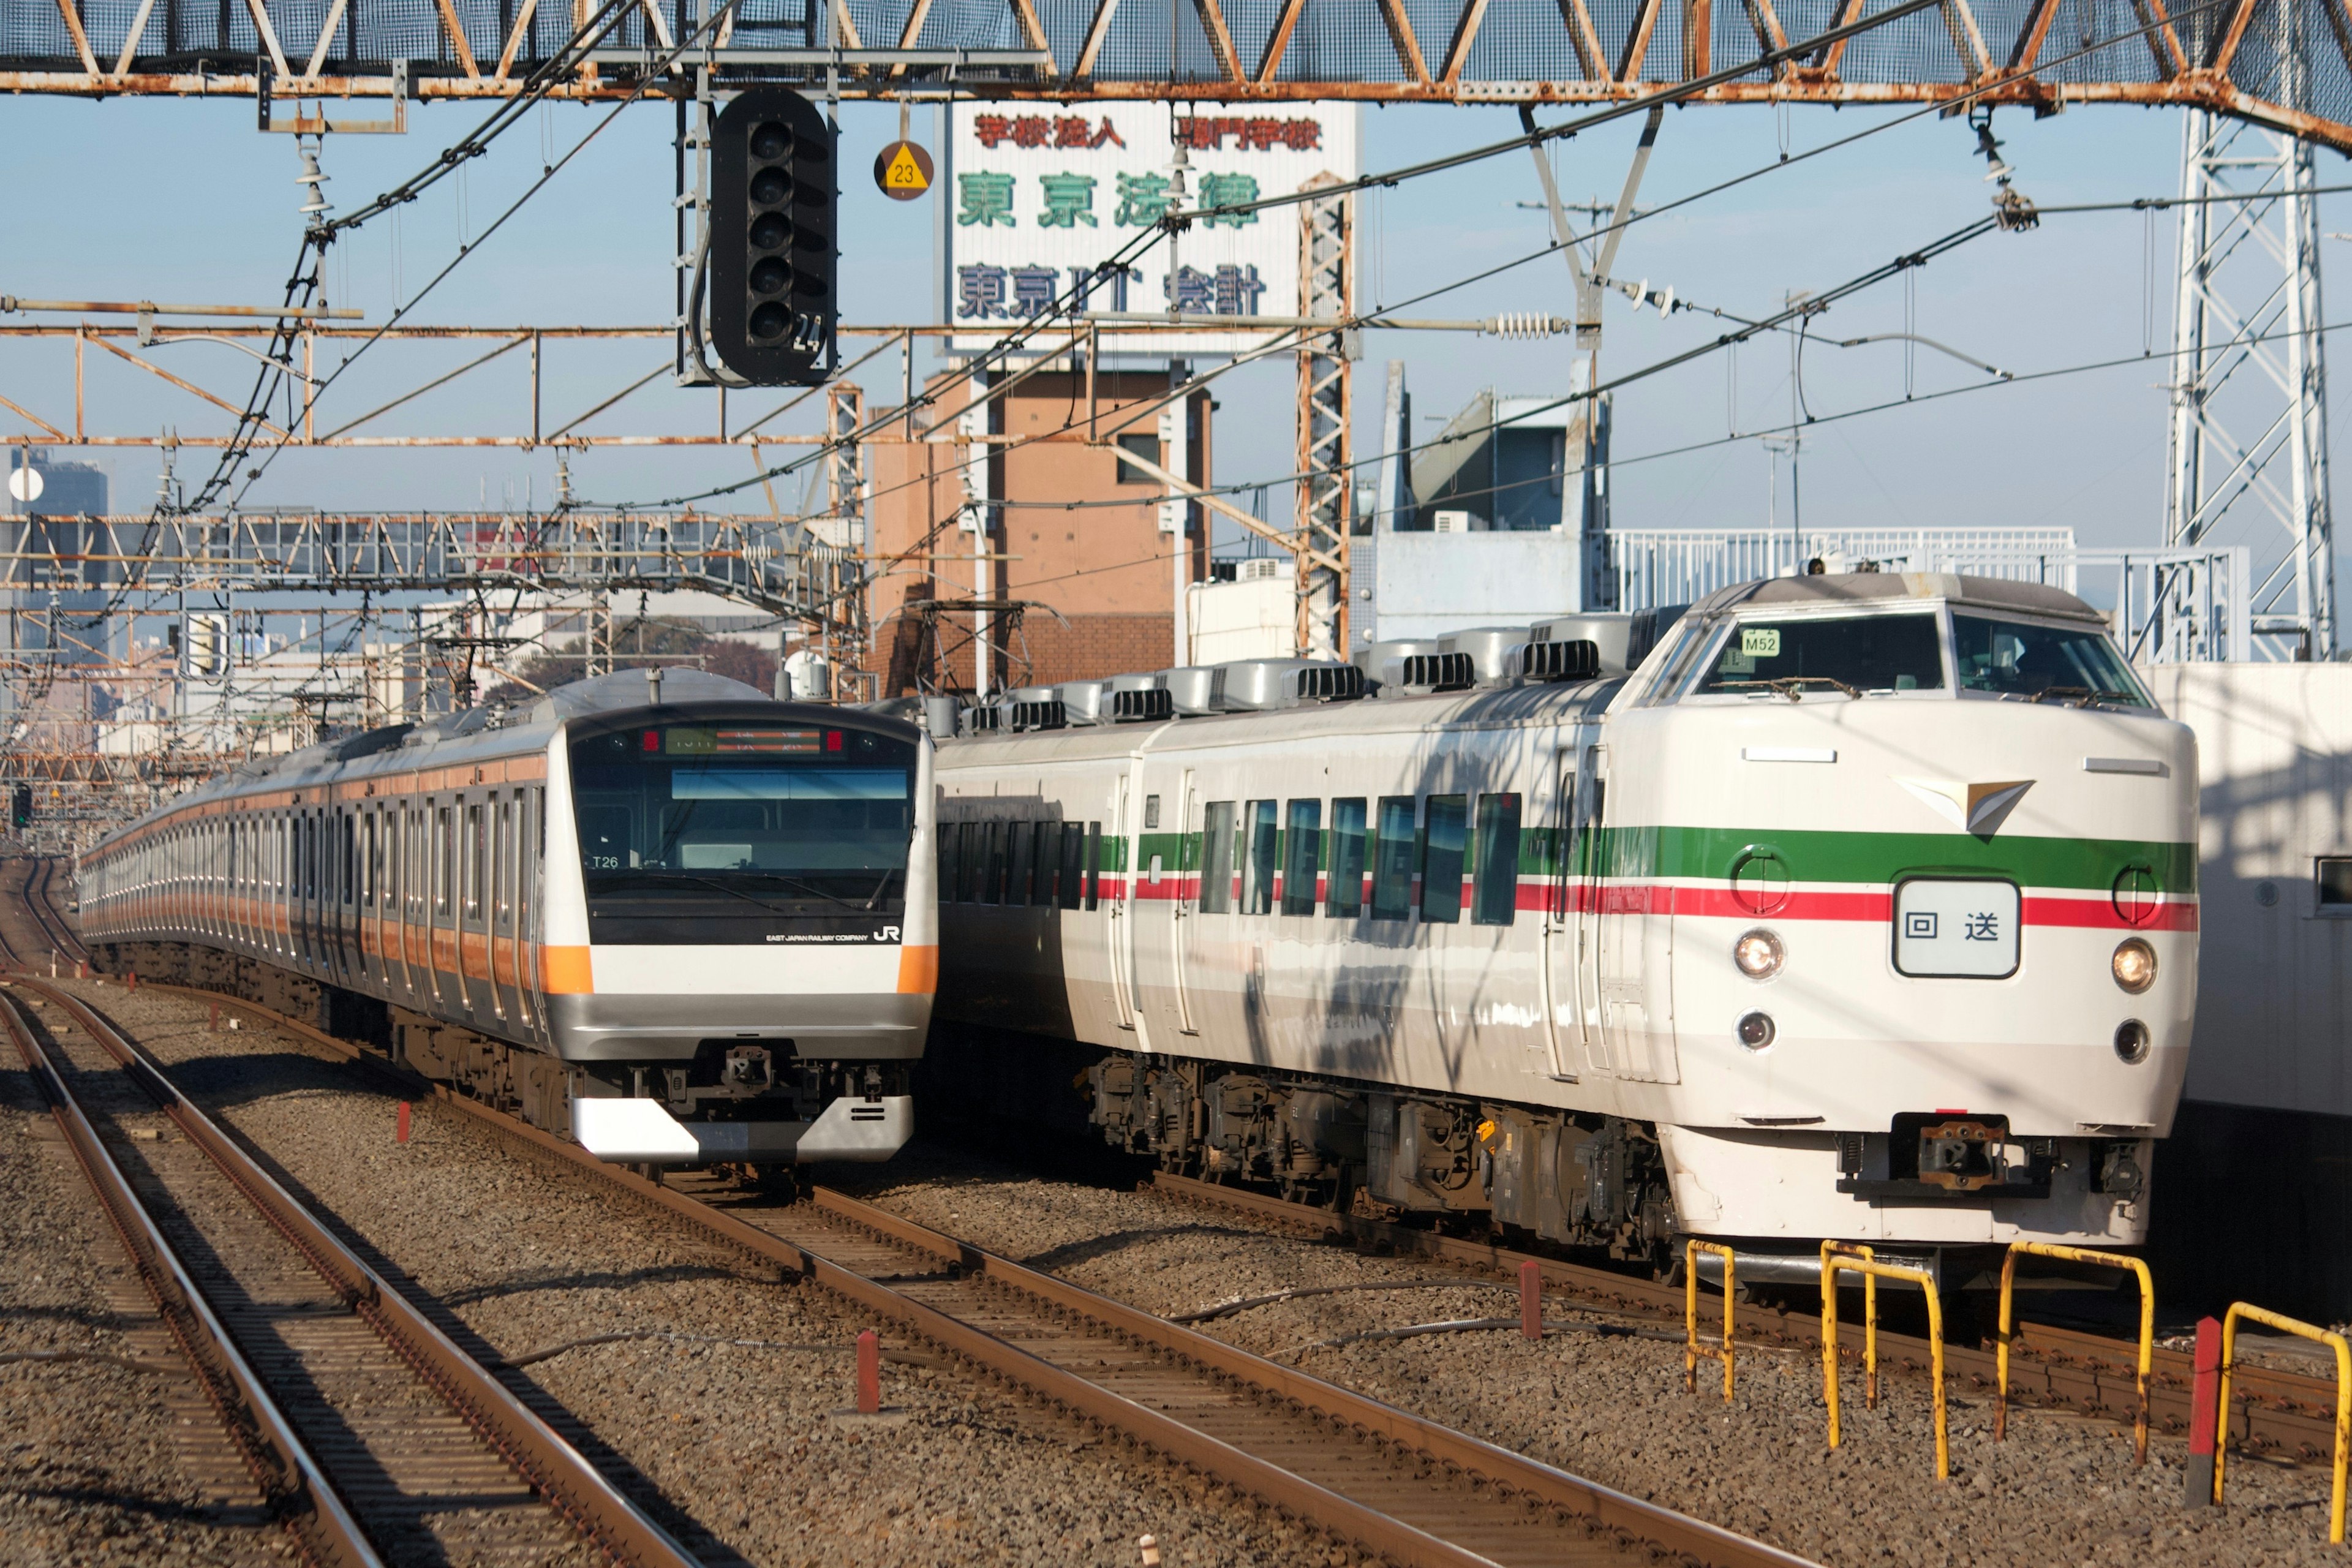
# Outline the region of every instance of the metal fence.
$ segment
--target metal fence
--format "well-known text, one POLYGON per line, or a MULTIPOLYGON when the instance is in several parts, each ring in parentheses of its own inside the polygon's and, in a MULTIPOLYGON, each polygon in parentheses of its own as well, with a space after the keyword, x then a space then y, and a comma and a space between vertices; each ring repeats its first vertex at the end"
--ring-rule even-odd
POLYGON ((1818 558, 1826 570, 1954 573, 2043 584, 2074 593, 2106 610, 2117 639, 2135 664, 2273 659, 2298 657, 2292 637, 2256 637, 2252 608, 2254 584, 2250 548, 2083 549, 2064 527, 1826 531, 1798 537, 1783 531, 1613 531, 1609 536, 1621 609, 1634 610, 1687 603, 1737 583, 1800 573, 1818 558))

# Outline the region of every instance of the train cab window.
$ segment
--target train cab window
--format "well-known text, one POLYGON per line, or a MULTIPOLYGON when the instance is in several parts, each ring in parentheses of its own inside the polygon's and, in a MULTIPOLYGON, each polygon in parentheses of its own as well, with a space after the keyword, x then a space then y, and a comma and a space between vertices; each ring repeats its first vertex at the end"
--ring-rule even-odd
POLYGON ((1100 891, 1101 825, 1099 821, 1087 823, 1084 853, 1085 877, 1085 909, 1090 912, 1098 909, 1100 891))
POLYGON ((1061 909, 1070 910, 1079 910, 1084 903, 1087 837, 1083 825, 1072 822, 1064 824, 1061 838, 1056 902, 1061 909))
POLYGON ((1367 843, 1367 801, 1360 797, 1332 801, 1328 858, 1327 917, 1336 919, 1353 919, 1359 915, 1362 903, 1367 843))
POLYGON ((1313 916, 1318 900, 1318 882, 1322 859, 1321 804, 1320 800, 1293 800, 1287 804, 1281 902, 1282 913, 1286 916, 1313 916))
POLYGON ((1381 797, 1373 847, 1372 919, 1389 921, 1402 921, 1411 919, 1412 882, 1417 854, 1414 797, 1381 797))
POLYGON ((1439 923, 1458 923, 1462 910, 1467 820, 1467 796, 1458 795, 1431 796, 1428 801, 1423 837, 1421 872, 1421 913, 1423 921, 1439 923))
POLYGON ((2137 679, 2103 631, 2088 626, 2053 626, 1955 612, 1953 623, 1958 684, 1963 690, 2039 697, 2045 694, 2096 700, 2116 705, 2145 708, 2152 706, 2137 679))
POLYGON ((1235 826, 1235 803, 1229 801, 1209 803, 1204 806, 1202 866, 1199 903, 1202 912, 1227 912, 1233 906, 1235 826))
POLYGON ((1938 617, 1930 612, 1854 616, 1794 617, 1773 622, 1742 621, 1733 626, 1701 668, 1693 694, 1769 698, 1795 691, 1858 696, 1870 693, 1942 689, 1945 686, 1938 617))
POLYGON ((1515 922, 1517 895, 1521 803, 1518 794, 1488 793, 1479 795, 1473 850, 1473 921, 1479 925, 1507 926, 1515 922))
POLYGON ((1028 822, 1016 822, 1008 825, 1007 876, 1003 901, 1006 905, 1020 906, 1034 902, 1034 848, 1037 825, 1028 822))
POLYGON ((1243 822, 1245 835, 1244 913, 1266 915, 1274 910, 1274 893, 1280 838, 1276 802, 1271 799, 1248 802, 1243 822))

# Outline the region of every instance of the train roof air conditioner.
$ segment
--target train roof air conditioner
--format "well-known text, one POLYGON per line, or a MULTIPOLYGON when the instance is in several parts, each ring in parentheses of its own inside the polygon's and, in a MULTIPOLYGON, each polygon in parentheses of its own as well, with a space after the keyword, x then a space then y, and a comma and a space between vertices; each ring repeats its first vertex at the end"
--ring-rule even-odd
POLYGON ((1399 684, 1411 691, 1438 692, 1470 689, 1476 681, 1475 661, 1469 653, 1454 652, 1408 656, 1402 660, 1399 684))
POLYGON ((1173 695, 1164 688, 1154 687, 1118 690, 1112 694, 1112 717, 1114 722, 1131 722, 1166 721, 1174 717, 1173 695))
POLYGON ((1059 700, 1016 700, 1010 703, 1010 728, 1015 731, 1059 730, 1067 726, 1065 704, 1059 700))
POLYGON ((1598 679, 1601 671, 1601 653, 1597 642, 1588 639, 1529 642, 1521 648, 1521 673, 1527 679, 1541 681, 1581 681, 1598 679))

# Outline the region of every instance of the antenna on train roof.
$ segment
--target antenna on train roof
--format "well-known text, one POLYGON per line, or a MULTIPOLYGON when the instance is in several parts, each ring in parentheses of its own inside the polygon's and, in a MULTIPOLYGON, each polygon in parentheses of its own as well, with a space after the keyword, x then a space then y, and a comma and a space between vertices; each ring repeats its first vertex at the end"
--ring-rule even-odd
POLYGON ((645 670, 648 688, 648 700, 650 704, 658 705, 662 702, 661 688, 662 684, 662 670, 657 667, 649 667, 645 670))

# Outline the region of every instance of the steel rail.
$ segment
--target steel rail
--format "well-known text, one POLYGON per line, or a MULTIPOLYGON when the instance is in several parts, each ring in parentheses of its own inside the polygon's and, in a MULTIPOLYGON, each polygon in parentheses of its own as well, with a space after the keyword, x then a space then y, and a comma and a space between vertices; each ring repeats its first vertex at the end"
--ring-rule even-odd
MULTIPOLYGON (((1492 1487, 1522 1504, 1579 1520, 1598 1532, 1634 1538, 1707 1568, 1802 1568, 1808 1560, 1588 1480, 1185 1328, 827 1189, 817 1188, 810 1201, 830 1219, 938 1259, 952 1277, 982 1278, 1025 1297, 1056 1315, 1089 1321, 1111 1334, 1193 1365, 1218 1381, 1244 1385, 1276 1405, 1301 1407, 1330 1424, 1338 1436, 1375 1440, 1492 1487)), ((606 1164, 573 1144, 437 1083, 429 1089, 442 1102, 759 1258, 893 1321, 999 1378, 1370 1549, 1413 1568, 1476 1568, 1491 1559, 1296 1473, 1283 1465, 1072 1372, 795 1241, 619 1166, 606 1164)), ((373 1053, 276 1010, 239 998, 238 1009, 415 1089, 413 1080, 373 1053)), ((160 983, 152 988, 208 999, 214 992, 160 983)))
POLYGON ((13 984, 55 1003, 162 1106, 167 1115, 353 1310, 553 1508, 613 1563, 636 1568, 698 1568, 696 1558, 616 1489, 593 1465, 360 1258, 173 1086, 154 1061, 70 992, 37 978, 18 976, 13 984))
MULTIPOLYGON (((1533 1262, 1546 1286, 1580 1299, 1667 1321, 1681 1321, 1685 1307, 1682 1288, 1381 1220, 1316 1208, 1267 1194, 1156 1172, 1150 1186, 1174 1198, 1392 1249, 1515 1279, 1523 1265, 1533 1262)), ((2131 1425, 2137 1413, 2136 1342, 2028 1323, 2018 1328, 2011 1342, 2011 1400, 2131 1425)), ((2311 1463, 2326 1461, 2333 1450, 2333 1381, 2265 1369, 2242 1369, 2238 1375, 2250 1396, 2233 1417, 2233 1439, 2252 1449, 2311 1463)), ((2184 1352, 2158 1349, 2150 1383, 2150 1424, 2171 1435, 2186 1435, 2189 1426, 2194 1359, 2184 1352)), ((1749 1308, 1739 1314, 1739 1340, 1819 1351, 1820 1321, 1808 1314, 1749 1308)), ((1992 1351, 1947 1344, 1943 1357, 1948 1374, 1990 1395, 1997 1384, 1997 1358, 1992 1351)), ((1927 1339, 1880 1330, 1881 1363, 1925 1373, 1934 1359, 1927 1339)))
POLYGON ((383 1563, 326 1478, 325 1472, 239 1349, 179 1256, 139 1200, 131 1183, 110 1155, 91 1121, 21 1014, 15 998, 0 994, 0 1023, 47 1100, 80 1169, 151 1296, 163 1324, 210 1397, 270 1507, 294 1535, 308 1560, 322 1568, 383 1568, 383 1563))

